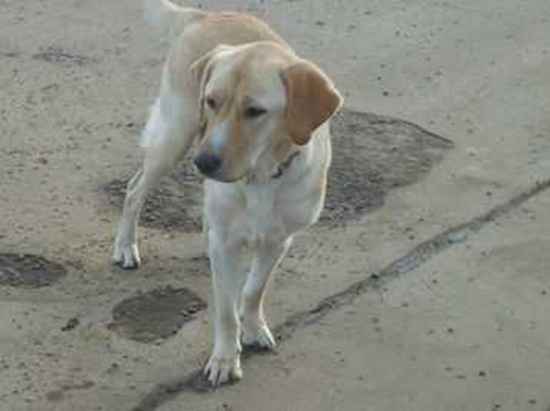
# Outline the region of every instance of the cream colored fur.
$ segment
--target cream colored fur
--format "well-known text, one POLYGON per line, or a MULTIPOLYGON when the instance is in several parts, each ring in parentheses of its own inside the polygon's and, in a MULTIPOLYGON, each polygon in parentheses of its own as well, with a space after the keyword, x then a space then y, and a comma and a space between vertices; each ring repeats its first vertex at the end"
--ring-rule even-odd
POLYGON ((143 166, 129 182, 123 211, 114 245, 114 261, 125 268, 135 268, 141 263, 137 243, 137 222, 146 194, 186 153, 194 141, 198 140, 197 159, 202 154, 216 157, 222 164, 206 178, 204 212, 208 228, 208 246, 212 272, 215 311, 213 352, 205 368, 205 373, 213 385, 242 377, 240 362, 241 343, 255 344, 268 349, 275 347, 275 340, 267 325, 263 305, 264 295, 270 276, 291 245, 294 234, 315 222, 323 208, 327 174, 332 157, 328 120, 341 105, 342 99, 327 76, 316 66, 296 56, 287 44, 264 23, 252 17, 238 14, 216 14, 176 6, 166 0, 146 0, 146 13, 154 24, 169 26, 176 36, 164 66, 159 96, 152 108, 141 142, 146 154, 143 166))

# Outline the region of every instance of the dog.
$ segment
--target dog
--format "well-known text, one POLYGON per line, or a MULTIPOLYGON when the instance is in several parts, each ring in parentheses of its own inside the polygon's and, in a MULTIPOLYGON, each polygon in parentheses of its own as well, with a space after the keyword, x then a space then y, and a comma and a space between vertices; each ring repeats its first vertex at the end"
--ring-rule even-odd
POLYGON ((141 141, 145 153, 142 167, 129 181, 122 214, 114 244, 113 261, 124 268, 136 268, 140 263, 136 232, 139 216, 146 194, 188 151, 194 141, 198 142, 193 162, 204 178, 204 212, 214 296, 214 341, 212 353, 202 372, 213 386, 241 378, 240 354, 242 345, 254 345, 267 349, 273 349, 276 343, 265 319, 263 301, 270 276, 289 248, 294 235, 317 221, 324 205, 328 169, 331 162, 330 119, 342 106, 343 98, 327 75, 315 64, 296 55, 289 45, 264 22, 252 16, 238 13, 215 13, 176 5, 167 0, 146 0, 146 16, 155 24, 169 28, 175 38, 163 67, 159 96, 152 107, 141 141))

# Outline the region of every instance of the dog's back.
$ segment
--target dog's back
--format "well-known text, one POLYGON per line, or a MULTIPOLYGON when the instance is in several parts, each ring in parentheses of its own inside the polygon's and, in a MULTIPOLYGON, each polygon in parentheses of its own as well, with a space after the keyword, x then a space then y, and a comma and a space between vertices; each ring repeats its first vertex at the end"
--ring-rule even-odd
MULTIPOLYGON (((190 7, 183 7, 176 5, 169 0, 144 0, 144 15, 146 22, 165 33, 168 32, 173 38, 195 23, 199 23, 197 29, 201 44, 206 44, 210 43, 212 48, 220 44, 236 45, 259 41, 273 41, 288 47, 288 44, 263 21, 251 15, 233 12, 225 12, 221 13, 204 11, 190 7), (215 31, 209 30, 216 25, 215 31)), ((188 47, 194 47, 190 43, 188 47)))
POLYGON ((145 21, 154 27, 164 30, 169 30, 172 35, 179 33, 185 27, 206 17, 207 13, 195 8, 185 7, 178 6, 168 0, 144 0, 144 15, 145 21))

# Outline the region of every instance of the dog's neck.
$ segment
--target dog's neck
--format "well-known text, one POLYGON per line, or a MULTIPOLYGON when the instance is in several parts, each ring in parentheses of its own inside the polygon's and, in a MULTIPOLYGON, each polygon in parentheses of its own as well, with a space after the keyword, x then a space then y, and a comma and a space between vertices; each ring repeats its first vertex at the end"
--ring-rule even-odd
POLYGON ((281 179, 289 170, 302 153, 303 149, 299 148, 291 150, 284 160, 280 162, 275 162, 275 166, 269 169, 262 172, 255 172, 251 173, 247 176, 245 180, 246 184, 250 184, 267 183, 271 181, 281 179))
POLYGON ((261 160, 255 163, 261 166, 253 168, 253 170, 243 181, 246 185, 273 184, 279 184, 284 180, 287 184, 291 181, 295 182, 299 180, 306 174, 318 174, 319 170, 323 168, 325 161, 315 164, 311 162, 315 152, 321 151, 318 157, 330 161, 330 131, 328 122, 315 131, 307 144, 299 146, 297 145, 291 145, 285 155, 281 156, 277 159, 272 155, 273 151, 269 150, 265 151, 261 160))
POLYGON ((292 162, 296 157, 300 155, 300 151, 293 151, 287 158, 287 159, 282 162, 278 165, 275 173, 271 175, 272 180, 273 179, 277 179, 281 177, 286 170, 290 167, 292 162))

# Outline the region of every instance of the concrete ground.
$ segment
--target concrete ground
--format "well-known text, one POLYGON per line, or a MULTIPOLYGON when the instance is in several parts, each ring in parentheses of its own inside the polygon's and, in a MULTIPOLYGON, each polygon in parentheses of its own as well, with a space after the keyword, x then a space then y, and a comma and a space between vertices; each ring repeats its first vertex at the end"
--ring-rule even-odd
MULTIPOLYGON (((545 314, 550 308, 550 70, 550 3, 544 0, 459 1, 401 0, 201 1, 202 7, 214 9, 251 9, 272 24, 302 55, 321 64, 347 98, 343 131, 354 129, 355 152, 335 137, 336 154, 340 148, 349 162, 364 163, 365 184, 346 188, 353 192, 365 189, 374 200, 363 207, 350 207, 356 218, 321 224, 302 234, 271 285, 267 313, 280 341, 277 354, 246 354, 243 381, 210 393, 192 377, 207 357, 210 338, 203 302, 207 302, 209 278, 203 242, 197 229, 155 223, 163 216, 150 216, 140 234, 144 266, 130 273, 110 266, 110 245, 119 212, 109 190, 138 168, 137 136, 156 90, 166 45, 143 22, 140 1, 28 0, 24 2, 0 0, 0 117, 0 408, 4 410, 377 410, 550 410, 550 330, 545 314), (355 126, 365 121, 365 148, 355 126), (397 150, 399 161, 379 162, 397 150), (351 111, 370 113, 367 117, 352 117, 351 111)), ((196 180, 180 172, 154 200, 178 218, 170 203, 180 198, 180 184, 199 198, 196 180)), ((332 198, 346 198, 345 181, 362 171, 336 167, 332 198)))

